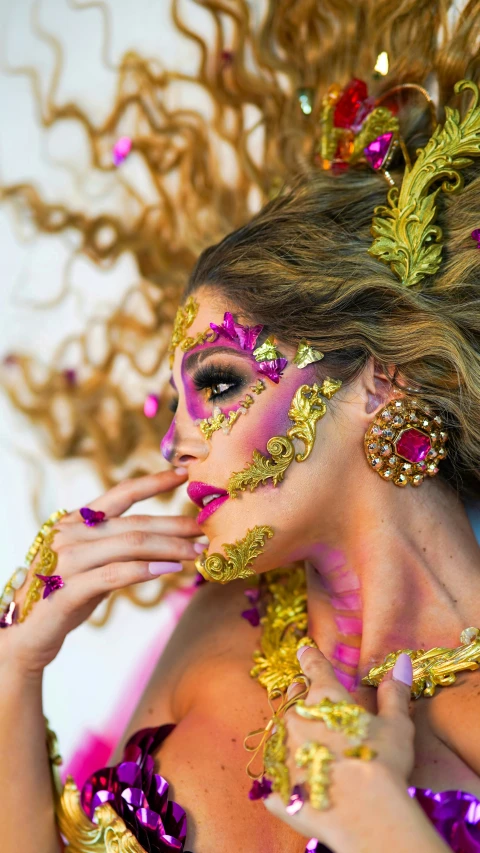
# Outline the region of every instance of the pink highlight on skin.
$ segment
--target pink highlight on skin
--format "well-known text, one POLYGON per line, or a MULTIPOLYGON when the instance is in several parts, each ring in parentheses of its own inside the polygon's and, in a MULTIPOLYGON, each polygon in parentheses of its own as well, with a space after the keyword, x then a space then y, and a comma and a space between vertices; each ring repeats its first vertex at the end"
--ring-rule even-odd
POLYGON ((161 452, 163 456, 168 462, 172 461, 174 454, 174 438, 176 427, 176 420, 174 417, 167 432, 163 438, 160 445, 161 452))
POLYGON ((346 673, 336 667, 333 667, 336 676, 338 680, 349 692, 353 692, 357 685, 357 678, 346 673))
POLYGON ((352 593, 339 597, 332 597, 330 600, 333 607, 340 610, 361 610, 362 604, 360 595, 357 593, 352 593))
POLYGON ((362 632, 362 620, 358 618, 336 615, 334 619, 339 632, 345 635, 360 635, 362 632))
POLYGON ((334 655, 335 659, 342 663, 352 667, 357 667, 360 657, 360 649, 358 648, 349 646, 343 643, 338 643, 335 648, 334 655))

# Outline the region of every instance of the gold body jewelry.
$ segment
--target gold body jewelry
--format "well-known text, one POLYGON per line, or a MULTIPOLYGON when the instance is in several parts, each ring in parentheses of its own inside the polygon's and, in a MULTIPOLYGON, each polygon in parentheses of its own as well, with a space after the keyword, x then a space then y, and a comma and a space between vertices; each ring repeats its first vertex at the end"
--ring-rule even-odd
POLYGON ((328 729, 343 733, 354 746, 359 746, 368 735, 368 731, 371 715, 361 706, 343 700, 335 703, 326 697, 314 705, 306 705, 304 700, 299 700, 295 705, 295 712, 303 718, 309 720, 322 721, 328 729))
POLYGON ((287 757, 287 748, 286 743, 287 739, 286 728, 286 724, 282 718, 276 717, 273 732, 265 743, 263 756, 264 764, 264 770, 265 776, 272 782, 272 790, 280 795, 284 803, 287 804, 290 798, 291 791, 290 774, 286 763, 287 757))
MULTIPOLYGON (((50 576, 54 573, 58 560, 58 554, 52 549, 53 539, 59 530, 52 529, 44 538, 40 551, 39 562, 36 570, 41 574, 46 576, 50 576)), ((42 583, 39 577, 34 576, 29 586, 24 604, 18 619, 19 623, 23 622, 30 612, 33 606, 41 597, 42 583)))
POLYGON ((209 328, 203 332, 199 333, 194 337, 187 337, 181 342, 180 347, 183 352, 186 352, 195 347, 203 344, 207 342, 212 344, 217 338, 219 334, 210 328, 209 328))
POLYGON ((295 762, 298 768, 305 768, 307 775, 306 782, 309 787, 309 801, 313 808, 320 810, 326 810, 330 805, 330 799, 328 794, 328 790, 330 785, 330 766, 335 757, 328 747, 315 742, 308 742, 297 749, 295 753, 295 762))
POLYGON ((199 309, 199 305, 192 295, 186 301, 184 305, 179 307, 176 313, 173 328, 172 336, 168 350, 170 369, 173 365, 174 357, 176 348, 179 346, 186 336, 187 331, 194 321, 199 309))
POLYGON ((275 344, 273 335, 268 337, 262 345, 253 350, 253 358, 258 362, 275 360, 280 358, 281 356, 275 344))
POLYGON ((324 397, 329 400, 340 389, 342 382, 326 378, 320 387, 318 384, 300 386, 295 393, 288 414, 289 419, 294 423, 288 430, 286 436, 274 436, 267 442, 267 452, 271 455, 267 457, 256 450, 253 451, 253 462, 243 470, 230 476, 227 486, 229 496, 235 498, 239 491, 253 490, 271 480, 274 487, 284 478, 285 472, 293 460, 301 462, 307 459, 313 448, 317 421, 325 416, 327 409, 324 397), (305 446, 303 453, 295 453, 293 439, 301 440, 305 446))
POLYGON ((319 361, 324 358, 324 353, 323 353, 309 345, 307 339, 302 339, 298 345, 296 353, 294 357, 293 362, 300 370, 311 364, 319 361))
POLYGON ((423 483, 425 476, 432 477, 438 473, 438 462, 447 456, 446 444, 448 436, 442 425, 442 419, 436 415, 424 404, 415 399, 405 398, 390 402, 377 416, 367 430, 364 440, 364 447, 367 460, 373 469, 385 480, 390 480, 400 488, 409 484, 417 487, 423 483))
POLYGON ((226 557, 219 553, 208 554, 206 549, 194 563, 199 573, 207 580, 225 584, 238 578, 246 578, 256 575, 250 564, 263 552, 265 540, 273 537, 273 530, 268 526, 255 526, 252 530, 248 530, 246 536, 233 544, 223 544, 226 553, 226 557))
POLYGON ((28 567, 30 567, 46 537, 58 521, 63 517, 68 514, 67 510, 61 509, 54 512, 41 527, 32 544, 29 549, 25 558, 25 562, 28 567))
POLYGON ((434 223, 437 210, 436 200, 440 190, 450 193, 460 190, 464 184, 461 170, 472 164, 471 156, 480 156, 480 122, 479 89, 473 81, 463 80, 454 85, 456 95, 469 90, 473 93, 473 102, 462 121, 458 110, 446 106, 446 119, 443 127, 437 127, 424 148, 419 150, 416 161, 411 168, 407 165, 401 187, 392 187, 388 193, 386 205, 375 208, 372 226, 374 241, 368 253, 389 265, 402 284, 408 287, 416 285, 427 275, 433 275, 440 269, 442 248, 442 229, 434 223))
POLYGON ((412 697, 417 699, 421 696, 433 696, 437 687, 445 687, 454 684, 456 680, 456 673, 468 670, 472 671, 479 668, 480 658, 480 630, 474 627, 470 627, 462 631, 460 638, 461 645, 455 648, 438 647, 428 650, 421 649, 417 650, 405 649, 388 654, 382 664, 371 668, 366 676, 362 680, 362 684, 369 685, 377 687, 387 672, 392 669, 398 656, 402 653, 408 654, 412 660, 413 674, 412 697))

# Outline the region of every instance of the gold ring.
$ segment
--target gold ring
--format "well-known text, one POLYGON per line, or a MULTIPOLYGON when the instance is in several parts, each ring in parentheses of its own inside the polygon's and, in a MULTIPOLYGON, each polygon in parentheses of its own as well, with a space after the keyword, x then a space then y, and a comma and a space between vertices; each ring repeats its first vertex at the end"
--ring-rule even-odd
POLYGON ((27 567, 31 567, 30 566, 37 555, 42 545, 45 538, 57 522, 64 516, 68 514, 67 510, 61 509, 54 512, 41 527, 27 553, 25 560, 27 567))
POLYGON ((309 787, 309 801, 313 808, 317 810, 324 810, 330 807, 329 789, 330 785, 330 766, 335 757, 327 746, 314 742, 308 742, 296 749, 295 756, 295 762, 297 767, 306 769, 307 778, 306 782, 309 787))
POLYGON ((358 745, 367 737, 371 714, 361 706, 343 700, 334 704, 327 696, 318 703, 311 705, 306 705, 304 700, 299 700, 294 706, 297 714, 305 719, 324 722, 330 730, 343 732, 353 745, 358 745))

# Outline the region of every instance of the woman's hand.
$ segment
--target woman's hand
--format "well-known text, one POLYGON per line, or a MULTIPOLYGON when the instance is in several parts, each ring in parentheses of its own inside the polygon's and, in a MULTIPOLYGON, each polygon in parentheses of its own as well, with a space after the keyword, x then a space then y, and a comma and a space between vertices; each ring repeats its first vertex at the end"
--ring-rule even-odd
MULTIPOLYGON (((197 546, 189 540, 201 534, 195 519, 187 517, 133 515, 122 517, 123 513, 137 502, 174 489, 186 481, 186 472, 180 469, 124 481, 90 504, 91 509, 105 512, 106 520, 94 527, 85 526, 79 511, 70 512, 55 525, 56 534, 51 548, 59 555, 55 573, 63 577, 64 587, 36 603, 23 622, 0 631, 0 662, 28 674, 38 674, 57 655, 67 634, 88 618, 102 599, 112 591, 152 579, 165 571, 180 570, 179 562, 194 560, 203 546, 197 546)), ((15 600, 21 611, 31 580, 39 569, 37 555, 22 589, 16 593, 15 600)))
MULTIPOLYGON (((306 791, 304 805, 295 815, 289 815, 279 794, 272 794, 265 801, 266 808, 305 836, 316 838, 331 848, 340 852, 385 849, 374 844, 374 835, 381 836, 377 829, 383 818, 390 822, 392 801, 398 799, 398 813, 418 818, 418 807, 410 801, 406 790, 414 762, 414 726, 409 714, 411 675, 411 663, 408 655, 402 655, 396 669, 378 688, 378 714, 371 716, 365 744, 378 754, 369 761, 344 756, 344 750, 351 745, 343 733, 328 729, 324 722, 303 719, 292 707, 286 714, 288 764, 292 788, 305 782, 305 771, 296 767, 294 758, 296 750, 306 743, 313 741, 328 747, 336 757, 329 765, 329 807, 321 812, 310 805, 306 791)), ((300 650, 302 670, 312 683, 305 704, 312 705, 327 697, 334 702, 345 700, 351 704, 353 698, 337 680, 333 668, 320 651, 303 646, 300 650)), ((430 836, 430 826, 421 814, 420 824, 430 836)), ((300 691, 297 684, 289 690, 289 699, 300 691)), ((392 836, 390 849, 403 850, 402 844, 394 846, 395 840, 392 836)), ((389 832, 395 832, 395 827, 390 825, 389 832)))

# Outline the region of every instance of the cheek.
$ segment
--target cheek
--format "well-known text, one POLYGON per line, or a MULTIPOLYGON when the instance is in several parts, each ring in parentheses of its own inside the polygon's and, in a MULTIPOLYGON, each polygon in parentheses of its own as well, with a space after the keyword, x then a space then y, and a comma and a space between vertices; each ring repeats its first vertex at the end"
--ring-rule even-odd
POLYGON ((176 420, 177 419, 173 418, 172 422, 167 432, 163 438, 160 445, 161 452, 163 456, 166 460, 170 462, 173 458, 174 446, 174 438, 176 427, 176 420))

